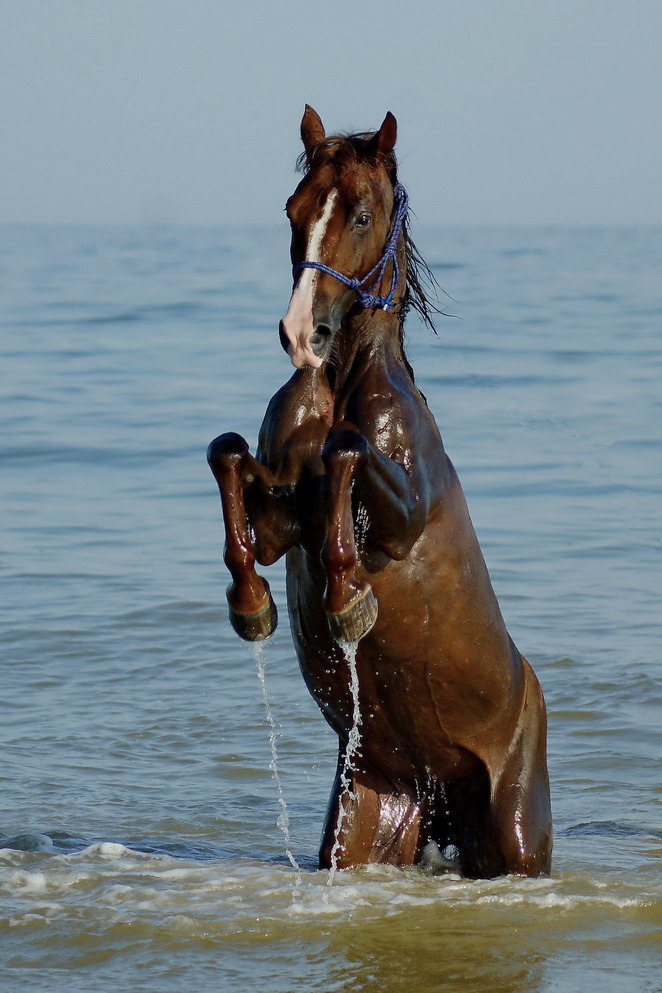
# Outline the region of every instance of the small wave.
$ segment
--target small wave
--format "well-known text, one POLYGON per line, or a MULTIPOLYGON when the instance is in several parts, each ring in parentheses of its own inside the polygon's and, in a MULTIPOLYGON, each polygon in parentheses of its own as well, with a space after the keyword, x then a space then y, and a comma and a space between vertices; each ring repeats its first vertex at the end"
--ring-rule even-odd
MULTIPOLYGON (((213 314, 217 314, 217 310, 200 302, 181 301, 168 304, 145 305, 109 313, 65 314, 46 318, 33 316, 1 322, 0 326, 11 328, 75 328, 94 327, 119 324, 148 323, 185 319, 189 321, 194 320, 203 322, 213 314)), ((80 310, 82 306, 72 304, 70 308, 80 310)), ((67 310, 67 305, 61 305, 58 310, 67 310)))
POLYGON ((418 870, 393 871, 392 867, 372 867, 342 874, 338 883, 323 893, 318 885, 304 886, 300 899, 287 909, 293 916, 343 914, 361 910, 369 915, 371 911, 392 916, 408 908, 442 906, 447 910, 470 909, 479 912, 480 908, 511 911, 557 910, 567 912, 602 910, 621 910, 648 907, 652 902, 661 903, 662 891, 642 892, 638 885, 569 873, 561 878, 524 879, 520 877, 504 877, 494 880, 466 880, 453 873, 430 877, 418 870))
POLYGON ((52 840, 49 836, 42 834, 24 833, 10 837, 0 836, 0 851, 4 849, 28 852, 53 852, 56 850, 52 840))
POLYGON ((657 838, 662 839, 662 831, 609 820, 607 821, 594 821, 581 823, 565 828, 558 832, 559 836, 572 837, 590 837, 594 836, 619 837, 657 838))
POLYGON ((366 919, 389 917, 435 906, 449 913, 495 914, 507 913, 518 917, 552 911, 564 914, 610 914, 662 905, 662 889, 658 880, 643 886, 639 881, 568 873, 558 878, 524 879, 520 877, 503 877, 493 880, 466 880, 453 873, 434 875, 417 868, 399 869, 389 866, 373 866, 335 874, 333 886, 328 886, 326 870, 296 874, 288 864, 236 857, 218 861, 176 857, 163 851, 141 851, 120 842, 96 841, 77 852, 57 853, 50 836, 26 835, 5 840, 23 841, 23 848, 3 848, 0 872, 0 904, 20 898, 24 913, 38 912, 35 902, 48 899, 70 909, 84 904, 92 914, 95 907, 123 907, 123 913, 143 917, 166 911, 230 919, 238 929, 258 917, 270 921, 324 919, 342 919, 358 914, 366 919))

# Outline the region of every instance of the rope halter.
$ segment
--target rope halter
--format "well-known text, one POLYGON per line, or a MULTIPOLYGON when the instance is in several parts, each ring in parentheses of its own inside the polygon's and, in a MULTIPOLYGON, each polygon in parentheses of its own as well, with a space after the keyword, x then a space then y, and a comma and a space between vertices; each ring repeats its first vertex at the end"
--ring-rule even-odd
POLYGON ((293 268, 293 278, 296 278, 300 271, 306 268, 315 269, 333 277, 357 293, 357 303, 365 309, 380 308, 387 310, 392 306, 393 300, 399 277, 399 266, 397 258, 397 244, 408 210, 408 196, 403 186, 399 183, 394 186, 394 195, 396 207, 396 216, 382 256, 373 268, 363 278, 349 277, 321 263, 312 261, 303 261, 293 268), (382 280, 386 267, 392 261, 392 272, 390 288, 386 297, 373 294, 382 280), (366 290, 362 287, 375 276, 374 280, 366 290))

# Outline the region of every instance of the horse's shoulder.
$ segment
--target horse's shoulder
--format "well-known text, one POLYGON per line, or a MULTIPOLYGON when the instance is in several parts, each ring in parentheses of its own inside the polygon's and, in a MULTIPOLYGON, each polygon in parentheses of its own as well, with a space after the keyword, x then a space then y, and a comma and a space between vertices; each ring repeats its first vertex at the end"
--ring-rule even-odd
POLYGON ((437 426, 422 395, 411 379, 387 377, 375 384, 372 389, 357 394, 354 405, 357 415, 358 426, 368 437, 375 432, 378 440, 379 436, 397 437, 398 443, 407 447, 419 445, 431 441, 437 444, 440 440, 437 426))

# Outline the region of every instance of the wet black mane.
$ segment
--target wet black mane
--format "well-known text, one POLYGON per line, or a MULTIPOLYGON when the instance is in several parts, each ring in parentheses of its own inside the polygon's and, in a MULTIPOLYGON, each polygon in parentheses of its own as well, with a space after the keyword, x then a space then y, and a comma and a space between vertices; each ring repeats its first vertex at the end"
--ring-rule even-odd
MULTIPOLYGON (((401 309, 401 324, 410 309, 416 311, 425 325, 436 333, 434 315, 443 315, 443 310, 428 297, 431 293, 438 302, 437 288, 438 283, 431 269, 419 252, 411 236, 409 215, 407 216, 403 228, 406 258, 406 287, 401 309)), ((297 160, 297 170, 307 174, 315 167, 331 162, 341 175, 348 172, 357 162, 375 160, 374 133, 341 134, 327 137, 313 146, 310 151, 304 151, 297 160)), ((398 181, 396 156, 392 153, 384 163, 389 177, 394 186, 398 181)))

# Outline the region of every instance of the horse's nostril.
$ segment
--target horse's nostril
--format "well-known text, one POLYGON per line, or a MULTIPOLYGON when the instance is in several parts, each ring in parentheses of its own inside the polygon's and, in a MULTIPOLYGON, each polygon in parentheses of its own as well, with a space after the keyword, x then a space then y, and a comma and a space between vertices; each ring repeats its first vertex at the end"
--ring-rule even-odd
POLYGON ((290 344, 285 331, 284 325, 282 319, 279 323, 279 337, 281 345, 287 353, 290 344))
POLYGON ((332 333, 331 329, 328 325, 322 324, 318 324, 311 336, 310 341, 311 347, 316 354, 324 348, 331 337, 332 333))

